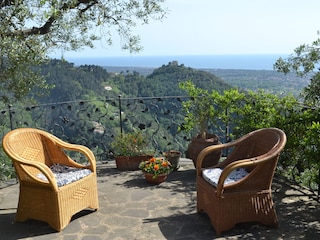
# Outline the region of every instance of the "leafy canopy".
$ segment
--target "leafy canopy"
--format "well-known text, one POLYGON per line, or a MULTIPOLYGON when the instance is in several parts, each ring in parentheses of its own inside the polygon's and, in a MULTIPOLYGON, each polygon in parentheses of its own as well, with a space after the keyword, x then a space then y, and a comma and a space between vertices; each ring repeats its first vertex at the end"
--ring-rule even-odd
POLYGON ((150 19, 161 20, 167 12, 160 6, 164 0, 52 0, 2 0, 0 4, 0 88, 9 90, 10 94, 1 94, 2 101, 8 102, 12 99, 19 99, 25 96, 33 86, 44 88, 48 87, 44 79, 35 72, 32 67, 44 62, 51 51, 57 49, 61 49, 69 51, 78 50, 85 46, 93 47, 93 41, 100 39, 105 40, 108 45, 112 45, 112 31, 116 31, 120 35, 121 39, 122 48, 131 52, 136 52, 141 50, 140 41, 139 37, 132 32, 137 23, 147 24, 150 19))
MULTIPOLYGON (((311 75, 310 83, 304 90, 304 94, 305 102, 312 105, 319 106, 320 96, 320 74, 319 70, 320 56, 320 37, 310 44, 303 44, 296 48, 293 53, 287 59, 279 58, 274 65, 274 69, 278 71, 286 74, 290 72, 293 72, 302 77, 311 75)), ((318 30, 318 36, 320 33, 318 30)))

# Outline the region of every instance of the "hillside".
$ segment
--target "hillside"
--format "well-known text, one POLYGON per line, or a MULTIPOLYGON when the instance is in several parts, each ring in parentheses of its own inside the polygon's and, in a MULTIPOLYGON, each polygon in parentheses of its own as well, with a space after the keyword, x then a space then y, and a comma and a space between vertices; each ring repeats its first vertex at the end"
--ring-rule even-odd
POLYGON ((30 95, 38 104, 34 107, 26 107, 27 101, 20 103, 22 119, 18 124, 41 127, 70 142, 83 144, 97 151, 102 159, 107 155, 112 157, 111 141, 121 132, 132 132, 134 128, 144 130, 151 142, 152 148, 160 152, 173 148, 184 152, 187 146, 189 137, 187 133, 178 134, 178 127, 184 120, 185 114, 181 104, 182 100, 181 96, 186 96, 185 92, 180 89, 178 85, 182 81, 192 80, 198 86, 219 91, 230 88, 230 86, 218 77, 206 71, 202 71, 186 67, 175 62, 170 63, 154 70, 149 74, 145 76, 133 71, 118 73, 110 72, 101 67, 92 65, 85 65, 77 67, 72 63, 58 60, 53 60, 37 69, 53 87, 47 95, 41 95, 42 91, 38 89, 33 89, 30 95))
MULTIPOLYGON (((205 70, 199 70, 187 67, 176 62, 171 62, 158 68, 147 74, 143 75, 136 71, 111 72, 102 67, 90 65, 75 67, 74 64, 58 60, 53 60, 39 69, 49 83, 55 87, 47 95, 39 97, 40 89, 33 89, 31 96, 39 102, 39 107, 25 108, 27 102, 19 103, 26 111, 22 113, 25 120, 18 123, 44 128, 54 133, 58 136, 67 137, 68 142, 83 143, 91 148, 97 149, 102 158, 110 151, 110 144, 112 140, 120 131, 120 126, 125 132, 129 132, 133 129, 144 129, 156 150, 161 151, 172 149, 178 149, 183 152, 188 142, 189 134, 179 133, 178 128, 185 118, 185 113, 181 106, 181 96, 187 95, 178 86, 179 82, 191 79, 198 86, 210 90, 214 89, 220 92, 231 87, 222 78, 205 70), (121 110, 118 98, 121 94, 121 110), (163 98, 166 96, 176 96, 172 98, 163 98), (123 117, 120 125, 119 116, 123 117), (139 97, 149 97, 144 99, 139 97)), ((224 76, 235 79, 233 85, 248 71, 231 71, 230 73, 226 72, 224 76)), ((249 71, 250 77, 259 76, 259 84, 253 84, 248 80, 248 86, 259 86, 268 75, 262 73, 249 71)), ((272 86, 266 83, 266 87, 272 86)))
MULTIPOLYGON (((45 77, 47 82, 54 87, 47 96, 36 97, 40 103, 44 103, 62 101, 69 101, 82 99, 103 98, 107 97, 111 98, 120 95, 130 97, 146 97, 171 96, 186 95, 178 86, 179 82, 183 81, 192 80, 197 86, 209 89, 214 89, 220 91, 230 88, 231 86, 215 75, 205 71, 188 68, 183 65, 180 65, 176 62, 172 62, 155 69, 149 74, 145 76, 136 71, 125 71, 118 73, 109 72, 104 68, 92 65, 84 65, 76 68, 74 64, 58 60, 52 60, 51 62, 41 67, 41 72, 45 77)), ((40 90, 33 90, 35 92, 40 90)))
POLYGON ((48 94, 40 97, 35 95, 42 91, 35 89, 32 94, 41 103, 68 101, 83 99, 88 100, 95 98, 107 97, 112 98, 120 95, 130 97, 146 97, 171 96, 186 95, 178 86, 179 82, 191 79, 197 86, 210 90, 214 89, 220 92, 233 86, 246 90, 253 90, 262 89, 268 92, 280 95, 286 95, 291 94, 298 96, 304 87, 308 85, 310 79, 306 78, 302 79, 292 74, 285 75, 274 71, 263 70, 201 69, 194 69, 174 61, 155 69, 147 68, 103 67, 91 65, 86 65, 75 67, 74 64, 58 60, 52 60, 51 62, 41 67, 41 72, 45 77, 48 83, 55 86, 48 94))
MULTIPOLYGON (((194 69, 199 70, 206 71, 213 74, 231 86, 239 87, 239 88, 247 90, 253 90, 262 89, 268 92, 281 95, 293 94, 295 96, 299 96, 302 89, 308 85, 310 81, 308 77, 304 78, 300 78, 293 74, 289 74, 285 75, 272 70, 253 70, 231 69, 194 69)), ((131 67, 119 67, 105 66, 104 68, 109 72, 123 73, 126 72, 137 72, 145 76, 152 74, 155 68, 131 67)))
POLYGON ((263 89, 268 92, 280 95, 284 95, 293 94, 294 96, 298 96, 303 88, 307 86, 309 82, 309 78, 300 78, 293 74, 287 74, 279 73, 275 71, 267 70, 242 70, 238 69, 236 70, 230 69, 203 69, 219 77, 232 86, 235 86, 247 90, 252 90, 263 89))

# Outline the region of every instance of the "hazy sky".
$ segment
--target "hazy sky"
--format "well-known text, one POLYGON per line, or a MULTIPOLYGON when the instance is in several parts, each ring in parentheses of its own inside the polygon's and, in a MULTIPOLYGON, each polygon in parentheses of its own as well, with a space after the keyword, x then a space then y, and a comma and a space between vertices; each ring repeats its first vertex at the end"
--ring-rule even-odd
MULTIPOLYGON (((166 19, 159 21, 150 21, 150 24, 137 27, 134 31, 140 35, 144 50, 135 56, 184 55, 199 55, 208 54, 212 55, 231 54, 285 54, 292 53, 293 49, 304 43, 310 43, 318 37, 317 32, 320 28, 318 24, 320 19, 320 0, 202 0, 166 0, 164 5, 170 11, 166 19)), ((65 57, 71 56, 75 57, 130 56, 129 52, 121 50, 119 38, 114 38, 114 45, 110 46, 102 42, 96 42, 95 49, 87 49, 74 53, 63 53, 65 57)), ((62 54, 58 51, 57 56, 62 54)))

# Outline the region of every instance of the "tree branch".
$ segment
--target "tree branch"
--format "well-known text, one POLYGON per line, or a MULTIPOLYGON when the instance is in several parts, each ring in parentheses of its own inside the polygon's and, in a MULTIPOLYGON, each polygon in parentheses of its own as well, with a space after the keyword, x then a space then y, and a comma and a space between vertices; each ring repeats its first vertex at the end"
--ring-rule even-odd
MULTIPOLYGON (((55 15, 51 15, 45 23, 40 27, 34 27, 24 30, 18 30, 4 35, 11 36, 21 36, 40 35, 44 35, 50 32, 51 28, 54 23, 58 18, 60 16, 65 12, 72 9, 77 9, 77 7, 80 14, 81 14, 85 12, 98 3, 98 0, 78 0, 76 4, 70 3, 66 3, 59 9, 58 14, 57 16, 57 12, 55 15), (79 6, 82 4, 87 5, 85 8, 81 8, 80 10, 79 6)), ((11 0, 2 0, 5 2, 9 2, 10 5, 11 0)))
POLYGON ((14 0, 0 0, 0 8, 1 8, 14 5, 14 0))

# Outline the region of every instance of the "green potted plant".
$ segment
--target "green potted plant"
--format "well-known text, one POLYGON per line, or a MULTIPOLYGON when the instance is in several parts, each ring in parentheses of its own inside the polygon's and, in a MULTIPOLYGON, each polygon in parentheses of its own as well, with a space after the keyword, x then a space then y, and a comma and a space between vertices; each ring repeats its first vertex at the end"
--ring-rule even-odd
MULTIPOLYGON (((215 134, 208 132, 209 121, 212 121, 218 114, 218 109, 216 111, 214 102, 215 96, 219 95, 217 91, 212 91, 211 94, 208 90, 196 87, 191 81, 187 81, 179 83, 179 87, 187 92, 190 97, 190 99, 182 102, 182 106, 186 113, 184 123, 180 126, 179 130, 190 131, 196 129, 198 133, 197 135, 193 136, 186 152, 186 157, 192 159, 195 167, 198 154, 206 147, 211 145, 220 144, 219 137, 215 134)), ((221 152, 219 151, 211 154, 207 156, 203 162, 203 167, 213 166, 218 162, 221 156, 221 152)))
POLYGON ((158 184, 165 181, 169 173, 172 172, 173 168, 171 163, 167 160, 161 157, 153 157, 148 160, 140 163, 139 167, 142 171, 145 177, 146 181, 150 182, 151 183, 158 184))
POLYGON ((122 170, 139 170, 139 164, 143 161, 149 159, 153 157, 148 147, 149 143, 150 142, 145 139, 145 135, 140 131, 135 131, 128 133, 123 133, 116 136, 111 144, 112 149, 114 153, 117 169, 122 170))

